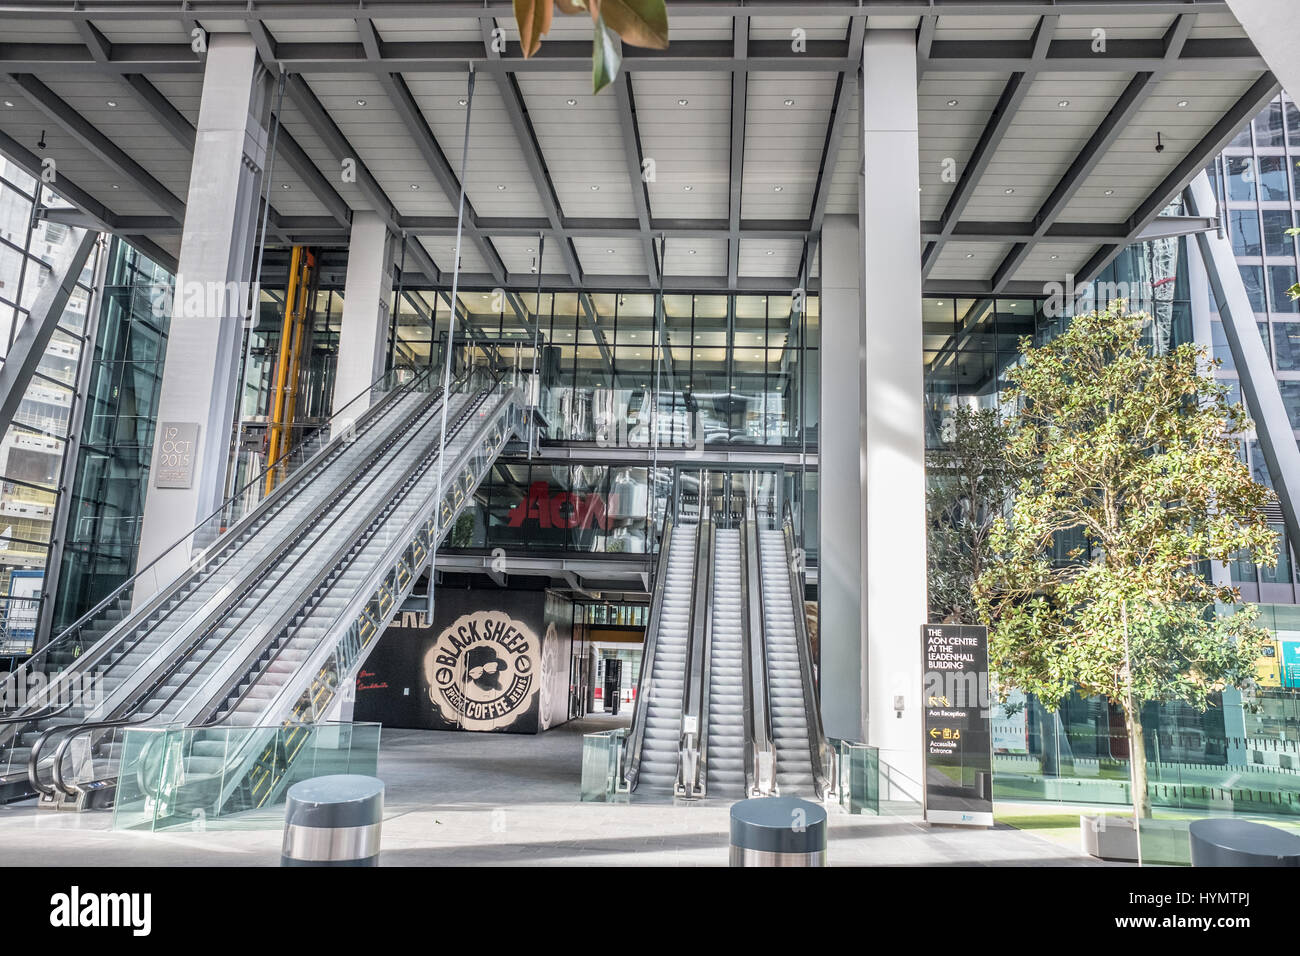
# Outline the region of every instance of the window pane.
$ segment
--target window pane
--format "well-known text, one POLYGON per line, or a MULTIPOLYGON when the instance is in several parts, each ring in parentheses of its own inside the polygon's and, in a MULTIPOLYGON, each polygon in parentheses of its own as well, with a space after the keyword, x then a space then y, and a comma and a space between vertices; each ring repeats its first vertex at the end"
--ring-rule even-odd
POLYGON ((1255 209, 1232 209, 1230 213, 1230 229, 1234 251, 1237 256, 1257 256, 1261 254, 1259 218, 1255 209))

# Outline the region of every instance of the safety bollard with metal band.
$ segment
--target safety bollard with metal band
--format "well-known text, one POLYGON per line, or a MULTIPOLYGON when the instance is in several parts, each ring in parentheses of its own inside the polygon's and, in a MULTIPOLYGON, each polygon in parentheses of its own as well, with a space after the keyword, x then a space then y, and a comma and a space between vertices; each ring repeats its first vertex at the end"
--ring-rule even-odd
POLYGON ((825 809, 818 804, 792 797, 766 797, 743 800, 732 805, 730 813, 730 866, 756 866, 819 867, 826 865, 827 834, 827 815, 825 809))
POLYGON ((310 779, 294 785, 288 791, 281 866, 378 866, 384 790, 383 782, 373 777, 357 775, 329 775, 310 779))
POLYGON ((1272 826, 1232 818, 1211 818, 1192 822, 1189 827, 1190 855, 1192 867, 1300 867, 1300 837, 1272 826))

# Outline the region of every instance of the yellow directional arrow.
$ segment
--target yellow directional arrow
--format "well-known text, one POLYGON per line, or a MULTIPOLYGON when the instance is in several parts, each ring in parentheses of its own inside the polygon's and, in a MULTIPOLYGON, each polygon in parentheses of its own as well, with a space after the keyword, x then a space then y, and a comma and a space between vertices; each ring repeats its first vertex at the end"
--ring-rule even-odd
POLYGON ((936 738, 940 735, 940 731, 936 728, 930 728, 929 734, 932 738, 936 738))

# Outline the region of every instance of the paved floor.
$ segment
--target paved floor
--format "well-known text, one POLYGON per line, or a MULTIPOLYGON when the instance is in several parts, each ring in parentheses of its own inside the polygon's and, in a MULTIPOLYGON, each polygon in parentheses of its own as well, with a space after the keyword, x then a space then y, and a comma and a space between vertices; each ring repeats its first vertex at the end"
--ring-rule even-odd
MULTIPOLYGON (((579 803, 581 734, 617 725, 622 718, 597 717, 569 724, 538 737, 389 730, 383 733, 379 774, 387 783, 382 862, 388 866, 458 864, 604 865, 726 865, 729 801, 676 805, 666 799, 637 799, 628 804, 579 803)), ((39 813, 31 802, 0 807, 0 865, 277 865, 281 835, 274 816, 248 822, 245 829, 146 833, 112 833, 110 813, 39 813)), ((832 864, 943 865, 1082 865, 1090 862, 1074 849, 1007 826, 986 830, 930 829, 913 813, 893 816, 851 816, 834 807, 830 815, 829 857, 832 864)))

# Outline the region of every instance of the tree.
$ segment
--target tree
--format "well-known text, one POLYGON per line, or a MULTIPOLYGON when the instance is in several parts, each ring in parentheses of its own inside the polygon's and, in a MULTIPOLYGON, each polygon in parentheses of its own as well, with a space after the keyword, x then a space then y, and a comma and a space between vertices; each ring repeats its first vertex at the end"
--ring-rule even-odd
POLYGON ((1008 518, 997 520, 991 536, 992 562, 976 584, 979 614, 990 626, 990 659, 1001 686, 1033 693, 1053 711, 1070 692, 1104 696, 1121 708, 1126 720, 1135 813, 1150 817, 1141 711, 1142 702, 1180 700, 1204 711, 1213 692, 1248 682, 1268 632, 1256 625, 1256 608, 1227 609, 1241 600, 1237 588, 1216 586, 1208 579, 1209 562, 1226 562, 1243 552, 1262 565, 1276 565, 1277 538, 1263 515, 1273 493, 1253 480, 1237 453, 1235 438, 1251 426, 1241 405, 1227 403, 1227 389, 1202 370, 1210 366, 1203 349, 1187 344, 1157 356, 1141 343, 1145 316, 1125 314, 1120 308, 1081 316, 1056 340, 1036 348, 1023 341, 1024 364, 1008 373, 1019 412, 1007 454, 1026 468, 1008 518), (1081 543, 1054 560, 1059 543, 1069 535, 1081 543))
POLYGON ((931 621, 974 624, 979 622, 973 591, 975 583, 989 560, 989 540, 995 520, 1003 514, 1018 481, 1018 469, 1005 455, 1011 432, 996 410, 977 410, 961 405, 944 421, 944 447, 927 454, 927 551, 929 604, 931 621))
POLYGON ((512 0, 524 57, 529 58, 541 48, 541 37, 550 31, 554 10, 558 9, 562 14, 590 14, 594 24, 592 69, 593 93, 598 93, 617 77, 622 57, 618 39, 635 46, 666 50, 669 45, 668 18, 664 0, 512 0))

